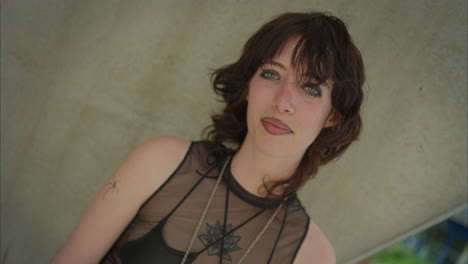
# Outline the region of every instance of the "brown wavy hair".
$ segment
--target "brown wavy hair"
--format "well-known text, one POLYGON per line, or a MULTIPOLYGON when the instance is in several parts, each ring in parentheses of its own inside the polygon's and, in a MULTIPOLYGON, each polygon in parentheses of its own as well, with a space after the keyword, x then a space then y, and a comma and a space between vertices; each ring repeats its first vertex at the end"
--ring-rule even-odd
POLYGON ((354 44, 348 32, 345 24, 338 18, 328 13, 316 12, 308 13, 285 13, 273 18, 250 37, 244 46, 240 57, 237 62, 215 69, 211 74, 211 82, 215 93, 221 96, 226 107, 219 113, 212 113, 211 118, 213 123, 202 131, 201 136, 208 141, 210 146, 214 146, 225 143, 232 143, 239 146, 243 143, 247 133, 247 104, 246 95, 248 94, 249 82, 262 63, 274 57, 291 38, 300 37, 293 52, 291 64, 295 72, 301 77, 304 72, 319 85, 328 80, 333 81, 332 98, 332 105, 335 121, 334 126, 323 128, 312 144, 308 147, 297 168, 290 178, 262 184, 268 192, 267 197, 277 196, 272 192, 277 188, 282 188, 281 198, 289 197, 298 191, 309 179, 313 179, 321 166, 339 157, 350 145, 354 141, 358 139, 362 129, 362 121, 360 115, 360 109, 363 98, 363 86, 365 79, 364 65, 359 51, 354 44))

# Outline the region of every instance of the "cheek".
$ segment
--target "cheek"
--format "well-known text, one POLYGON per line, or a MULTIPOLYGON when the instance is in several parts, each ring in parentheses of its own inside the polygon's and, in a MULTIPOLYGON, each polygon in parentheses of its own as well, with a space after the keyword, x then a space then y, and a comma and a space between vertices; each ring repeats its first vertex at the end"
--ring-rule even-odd
POLYGON ((305 133, 310 133, 313 135, 320 132, 328 116, 331 106, 327 105, 322 105, 316 104, 318 105, 309 105, 305 110, 301 112, 301 116, 297 119, 301 121, 299 125, 302 131, 308 131, 305 133))
POLYGON ((254 108, 258 109, 262 109, 266 107, 271 102, 273 95, 273 87, 266 85, 262 83, 263 84, 258 84, 254 86, 251 86, 249 90, 249 107, 251 104, 254 108))

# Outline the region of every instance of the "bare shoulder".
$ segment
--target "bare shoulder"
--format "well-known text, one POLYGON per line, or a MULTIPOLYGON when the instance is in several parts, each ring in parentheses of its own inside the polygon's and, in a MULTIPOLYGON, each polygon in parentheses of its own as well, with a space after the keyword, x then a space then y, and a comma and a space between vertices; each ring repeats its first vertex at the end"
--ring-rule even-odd
POLYGON ((173 136, 156 136, 149 139, 141 145, 155 152, 155 154, 164 154, 165 159, 173 160, 173 162, 180 161, 180 158, 183 158, 188 150, 192 142, 173 136))
POLYGON ((156 189, 175 171, 185 156, 192 142, 172 136, 155 136, 145 141, 130 154, 128 158, 117 172, 115 176, 116 180, 121 180, 121 186, 127 181, 129 188, 133 188, 132 192, 142 195, 139 199, 141 201, 145 200, 156 189))
POLYGON ((314 222, 310 219, 309 229, 305 239, 304 240, 293 264, 317 263, 322 264, 336 264, 336 258, 335 251, 332 245, 328 239, 314 222))
POLYGON ((178 166, 180 164, 190 148, 191 142, 174 136, 156 136, 151 138, 146 141, 139 147, 142 152, 146 152, 147 158, 156 161, 158 166, 159 175, 164 175, 169 176, 178 166))

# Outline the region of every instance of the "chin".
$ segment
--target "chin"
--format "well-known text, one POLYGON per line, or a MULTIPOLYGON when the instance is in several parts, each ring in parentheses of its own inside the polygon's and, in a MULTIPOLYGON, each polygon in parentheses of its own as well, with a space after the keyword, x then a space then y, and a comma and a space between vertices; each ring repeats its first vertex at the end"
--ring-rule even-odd
POLYGON ((254 134, 252 138, 254 147, 258 150, 266 155, 274 157, 279 157, 288 156, 296 152, 298 147, 294 139, 294 134, 290 134, 274 136, 266 132, 262 126, 260 131, 257 130, 254 134))

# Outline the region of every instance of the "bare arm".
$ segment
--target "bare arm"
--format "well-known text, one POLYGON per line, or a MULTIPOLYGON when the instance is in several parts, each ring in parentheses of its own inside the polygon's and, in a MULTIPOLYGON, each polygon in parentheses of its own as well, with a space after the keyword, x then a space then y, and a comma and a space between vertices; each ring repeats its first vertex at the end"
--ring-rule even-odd
POLYGON ((334 249, 329 241, 326 237, 320 230, 316 224, 311 220, 309 226, 309 230, 294 261, 294 264, 306 264, 310 263, 325 264, 336 264, 336 258, 334 249))
POLYGON ((190 142, 170 136, 162 136, 149 139, 133 151, 104 185, 81 218, 73 231, 51 261, 55 264, 62 263, 72 264, 77 263, 98 263, 116 241, 125 228, 135 216, 142 203, 173 173, 185 155, 190 145, 190 142))

